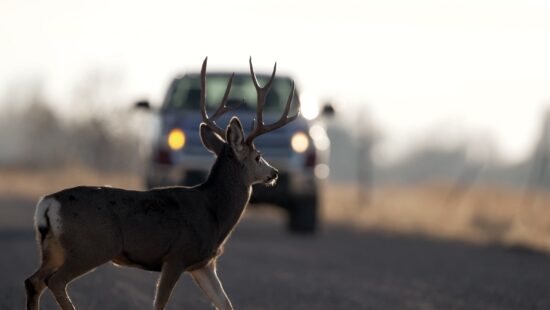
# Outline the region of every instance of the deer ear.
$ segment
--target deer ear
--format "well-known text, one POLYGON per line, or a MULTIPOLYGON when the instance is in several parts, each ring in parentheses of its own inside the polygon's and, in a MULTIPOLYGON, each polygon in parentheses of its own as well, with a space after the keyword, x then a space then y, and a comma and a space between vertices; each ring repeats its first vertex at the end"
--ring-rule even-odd
POLYGON ((229 144, 239 159, 243 158, 245 149, 244 142, 244 134, 241 123, 237 117, 233 117, 228 125, 226 129, 226 139, 229 144))
POLYGON ((224 141, 209 128, 206 124, 202 123, 200 126, 200 134, 201 140, 206 149, 218 156, 221 152, 223 147, 224 141))

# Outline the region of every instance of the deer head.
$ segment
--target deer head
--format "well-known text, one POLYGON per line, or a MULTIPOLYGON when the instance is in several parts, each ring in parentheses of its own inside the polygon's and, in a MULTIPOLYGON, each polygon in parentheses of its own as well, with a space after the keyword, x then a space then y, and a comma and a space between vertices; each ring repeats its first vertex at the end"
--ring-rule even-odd
POLYGON ((298 102, 297 112, 294 116, 288 117, 288 115, 294 94, 294 83, 287 100, 285 108, 282 115, 279 120, 274 123, 267 125, 263 123, 263 111, 266 99, 275 77, 276 69, 276 63, 272 74, 266 85, 262 88, 258 82, 253 67, 251 57, 249 61, 250 67, 251 77, 257 92, 257 110, 252 129, 246 139, 241 123, 237 117, 233 117, 230 121, 225 130, 219 127, 215 122, 218 117, 230 110, 231 107, 226 106, 226 101, 231 89, 234 73, 230 76, 224 95, 218 108, 211 117, 208 117, 206 109, 206 74, 207 58, 205 58, 201 71, 201 87, 200 110, 203 123, 200 126, 200 136, 204 146, 218 157, 228 152, 223 151, 229 148, 231 157, 239 163, 243 170, 246 179, 246 183, 251 184, 262 183, 266 185, 274 185, 278 176, 278 171, 267 162, 256 148, 254 144, 254 139, 261 135, 279 128, 292 121, 297 118, 300 112, 299 100, 298 102))

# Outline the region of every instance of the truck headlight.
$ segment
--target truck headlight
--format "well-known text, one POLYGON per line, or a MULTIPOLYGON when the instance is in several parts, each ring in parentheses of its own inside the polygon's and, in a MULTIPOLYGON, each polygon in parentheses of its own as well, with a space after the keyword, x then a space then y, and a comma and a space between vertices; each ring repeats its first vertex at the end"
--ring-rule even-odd
POLYGON ((309 145, 309 139, 307 135, 303 132, 297 132, 292 136, 291 141, 291 146, 294 151, 298 153, 302 153, 304 152, 308 149, 309 145))
POLYGON ((182 149, 185 145, 186 141, 186 137, 184 131, 178 128, 174 128, 169 132, 167 140, 169 146, 171 150, 176 151, 182 149))

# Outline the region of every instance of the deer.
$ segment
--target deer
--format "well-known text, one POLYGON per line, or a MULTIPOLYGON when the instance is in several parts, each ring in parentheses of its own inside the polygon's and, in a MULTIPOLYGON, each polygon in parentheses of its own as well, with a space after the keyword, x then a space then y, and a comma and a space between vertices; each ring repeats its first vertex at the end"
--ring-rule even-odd
POLYGON ((263 124, 263 110, 267 95, 275 78, 276 62, 270 78, 264 86, 259 85, 252 63, 252 58, 249 59, 251 77, 257 93, 257 107, 251 130, 246 138, 239 118, 233 115, 224 131, 215 120, 233 107, 226 105, 234 74, 230 77, 223 97, 216 111, 209 118, 206 108, 206 57, 202 64, 200 85, 201 89, 200 103, 201 123, 198 131, 204 147, 216 156, 206 181, 193 187, 171 186, 142 191, 105 187, 80 186, 66 189, 42 197, 36 205, 34 224, 41 266, 24 282, 27 296, 26 305, 27 310, 39 309, 41 295, 47 288, 51 291, 59 307, 64 310, 76 309, 67 293, 68 283, 108 262, 118 265, 159 272, 153 307, 158 310, 165 308, 174 287, 183 272, 188 273, 211 302, 216 309, 234 309, 217 274, 217 260, 222 254, 224 246, 246 209, 254 184, 275 185, 279 171, 268 163, 254 145, 254 139, 261 135, 277 129, 297 118, 300 112, 300 101, 296 100, 296 114, 288 116, 295 91, 293 84, 283 112, 278 120, 270 124, 263 124))

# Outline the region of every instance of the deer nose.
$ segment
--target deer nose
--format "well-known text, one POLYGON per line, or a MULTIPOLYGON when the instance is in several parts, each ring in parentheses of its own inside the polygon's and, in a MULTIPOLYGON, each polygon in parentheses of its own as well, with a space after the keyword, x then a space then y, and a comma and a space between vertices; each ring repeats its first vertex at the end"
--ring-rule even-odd
POLYGON ((271 175, 271 179, 277 179, 278 177, 278 170, 274 168, 273 169, 271 175))

